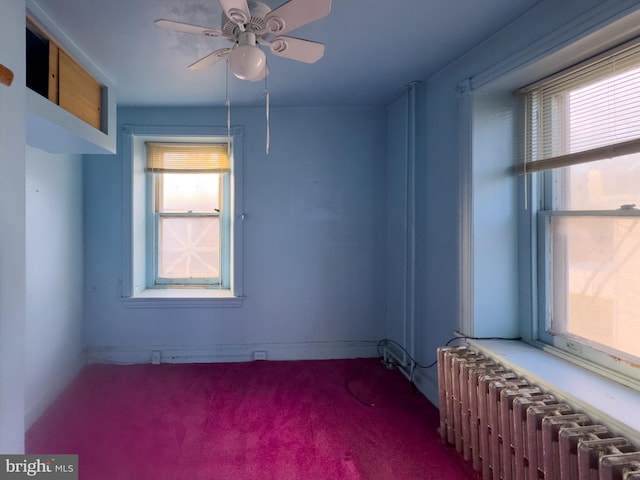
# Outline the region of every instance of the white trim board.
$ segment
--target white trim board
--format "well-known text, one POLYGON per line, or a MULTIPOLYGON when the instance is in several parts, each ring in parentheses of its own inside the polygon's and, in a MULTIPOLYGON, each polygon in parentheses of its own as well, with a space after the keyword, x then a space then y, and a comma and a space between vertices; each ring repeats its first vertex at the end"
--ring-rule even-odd
POLYGON ((369 358, 376 357, 378 340, 359 341, 302 342, 298 343, 265 343, 213 345, 188 345, 184 346, 164 345, 97 347, 88 347, 87 358, 89 363, 134 364, 143 363, 151 363, 152 352, 160 352, 161 363, 205 363, 244 362, 253 360, 254 351, 266 352, 266 360, 314 360, 356 358, 369 358))
MULTIPOLYGON (((414 384, 418 389, 434 406, 438 407, 439 401, 437 370, 437 366, 434 362, 430 367, 426 368, 422 367, 416 367, 413 373, 412 380, 414 384)), ((383 346, 390 355, 392 361, 401 362, 406 352, 393 343, 390 343, 383 346)), ((410 375, 409 370, 410 364, 407 356, 407 364, 396 366, 400 371, 407 379, 410 375)))

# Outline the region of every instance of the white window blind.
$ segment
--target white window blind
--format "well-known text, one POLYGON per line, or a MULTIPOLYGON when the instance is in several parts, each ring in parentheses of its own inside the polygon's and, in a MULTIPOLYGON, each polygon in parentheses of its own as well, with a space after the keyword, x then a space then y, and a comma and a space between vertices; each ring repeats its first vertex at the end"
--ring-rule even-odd
POLYGON ((147 153, 146 172, 151 173, 225 173, 229 171, 228 144, 198 144, 176 143, 158 143, 146 142, 147 153))
POLYGON ((517 93, 526 94, 526 110, 527 118, 524 162, 515 169, 519 174, 567 166, 640 152, 640 39, 636 39, 582 63, 521 89, 517 93))

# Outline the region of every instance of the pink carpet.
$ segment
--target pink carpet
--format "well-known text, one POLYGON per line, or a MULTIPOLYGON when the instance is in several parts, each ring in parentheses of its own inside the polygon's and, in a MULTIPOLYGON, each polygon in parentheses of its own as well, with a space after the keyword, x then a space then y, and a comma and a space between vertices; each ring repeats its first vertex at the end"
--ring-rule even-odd
POLYGON ((135 365, 127 366, 93 365, 86 368, 27 434, 27 453, 78 453, 80 480, 180 480, 236 480, 397 479, 446 480, 479 478, 454 450, 442 445, 437 432, 438 412, 399 372, 387 370, 375 359, 283 362, 260 362, 225 364, 135 365))

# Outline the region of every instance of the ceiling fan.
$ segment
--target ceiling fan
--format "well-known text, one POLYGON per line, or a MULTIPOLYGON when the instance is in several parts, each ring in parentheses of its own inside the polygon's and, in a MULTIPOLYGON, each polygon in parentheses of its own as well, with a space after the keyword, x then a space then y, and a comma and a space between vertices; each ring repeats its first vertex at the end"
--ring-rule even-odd
POLYGON ((233 43, 232 47, 219 49, 204 57, 189 66, 189 70, 199 70, 212 65, 227 57, 229 68, 240 80, 259 81, 268 75, 266 56, 261 46, 268 48, 272 54, 301 62, 314 63, 324 56, 325 46, 320 43, 284 35, 291 31, 327 16, 331 10, 331 0, 290 0, 273 10, 267 5, 258 1, 236 0, 220 0, 223 12, 220 29, 195 25, 167 19, 159 19, 154 22, 158 27, 169 30, 211 37, 222 37, 233 43))

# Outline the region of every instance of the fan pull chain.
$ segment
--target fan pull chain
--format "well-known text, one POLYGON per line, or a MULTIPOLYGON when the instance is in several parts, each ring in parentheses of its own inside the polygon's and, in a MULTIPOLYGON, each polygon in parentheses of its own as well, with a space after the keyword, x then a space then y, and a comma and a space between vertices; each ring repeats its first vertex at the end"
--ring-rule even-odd
MULTIPOLYGON (((268 87, 267 80, 268 75, 266 75, 264 79, 265 81, 265 92, 264 90, 266 117, 266 144, 265 148, 267 156, 269 154, 270 144, 270 120, 269 116, 270 114, 270 95, 268 91, 268 87)), ((264 67, 267 68, 267 66, 264 67)))
POLYGON ((225 94, 226 98, 225 99, 225 103, 227 110, 227 143, 228 151, 227 153, 229 157, 231 153, 231 137, 230 133, 231 127, 231 116, 229 94, 229 70, 228 59, 226 65, 226 73, 225 94))
POLYGON ((230 133, 231 125, 231 121, 230 102, 228 97, 225 101, 225 104, 227 108, 227 136, 228 144, 230 145, 231 136, 230 133))
POLYGON ((525 161, 524 166, 524 176, 523 174, 524 180, 524 209, 528 211, 528 181, 527 174, 528 172, 526 170, 527 164, 525 161))
POLYGON ((265 95, 266 109, 266 152, 267 156, 269 154, 270 144, 270 121, 269 117, 270 103, 270 97, 269 92, 265 91, 264 97, 265 95))

